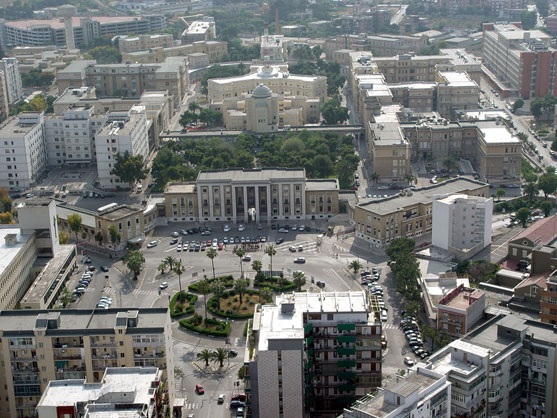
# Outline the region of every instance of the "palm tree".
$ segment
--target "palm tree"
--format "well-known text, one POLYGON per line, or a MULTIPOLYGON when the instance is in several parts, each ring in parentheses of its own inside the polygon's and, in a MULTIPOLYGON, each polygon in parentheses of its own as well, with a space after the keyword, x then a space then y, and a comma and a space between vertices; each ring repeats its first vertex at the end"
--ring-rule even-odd
POLYGON ((362 267, 362 264, 357 260, 353 260, 353 261, 349 263, 348 268, 353 271, 355 276, 362 267))
POLYGON ((240 247, 236 249, 235 254, 236 255, 240 258, 241 275, 242 279, 244 277, 243 272, 243 267, 242 260, 245 255, 245 250, 241 247, 240 247))
POLYGON ((454 157, 452 156, 448 156, 443 162, 443 164, 448 171, 451 172, 452 170, 457 168, 457 163, 454 157))
POLYGON ((175 261, 173 270, 172 271, 176 274, 178 275, 179 281, 179 290, 180 294, 182 294, 181 275, 185 272, 185 268, 182 263, 181 260, 179 261, 175 261))
POLYGON ((255 272, 256 270, 256 277, 257 277, 261 274, 262 268, 262 262, 259 260, 254 260, 252 263, 252 267, 255 272))
POLYGON ((204 279, 199 282, 198 286, 198 290, 204 297, 205 318, 206 321, 207 319, 207 300, 206 295, 210 292, 211 288, 206 276, 205 275, 204 279))
POLYGON ((414 184, 417 180, 417 179, 414 175, 410 174, 409 174, 405 177, 409 185, 410 185, 414 184))
POLYGON ((538 194, 539 190, 537 185, 533 182, 528 182, 524 187, 523 192, 527 195, 528 195, 530 201, 532 201, 534 197, 538 194))
POLYGON ((269 245, 265 248, 264 253, 270 257, 270 262, 271 272, 270 276, 272 280, 273 272, 273 256, 277 255, 276 254, 276 250, 275 246, 271 245, 269 245))
POLYGON ((299 292, 301 289, 305 284, 306 280, 304 272, 300 271, 295 271, 293 274, 293 282, 299 292))
POLYGON ((213 360, 213 354, 210 350, 206 349, 205 349, 198 353, 196 357, 201 360, 205 361, 205 366, 207 367, 209 366, 209 362, 212 358, 213 360))
POLYGON ((214 282, 211 289, 215 297, 217 298, 218 310, 220 310, 220 300, 226 290, 226 289, 223 283, 219 280, 214 282))
POLYGON ((238 279, 234 281, 234 288, 235 292, 239 295, 240 306, 242 303, 242 298, 244 293, 245 295, 247 288, 247 284, 246 280, 242 279, 238 279))
POLYGON ((216 279, 215 275, 214 260, 217 256, 218 255, 217 251, 213 248, 211 248, 207 250, 206 255, 211 260, 212 266, 213 275, 213 279, 216 279))
POLYGON ((194 101, 188 105, 188 110, 194 113, 201 108, 200 107, 195 101, 194 101))
POLYGON ((371 180, 374 182, 375 186, 380 179, 380 175, 376 172, 373 172, 370 176, 370 180, 371 180))
POLYGON ((142 253, 138 250, 133 250, 128 252, 125 259, 128 269, 134 273, 134 280, 137 280, 138 275, 140 272, 145 262, 145 259, 142 253))
POLYGON ((174 257, 170 256, 168 256, 162 261, 165 262, 167 266, 168 266, 170 271, 173 271, 174 265, 177 261, 174 257))
POLYGON ((212 352, 212 358, 215 363, 217 362, 219 363, 219 367, 223 367, 224 363, 224 360, 228 358, 229 354, 228 350, 225 349, 221 347, 218 348, 212 352))
POLYGON ((163 261, 158 265, 157 270, 160 271, 163 276, 167 267, 167 264, 163 261))
POLYGON ((259 300, 260 302, 262 298, 265 302, 272 302, 273 297, 273 293, 271 289, 267 287, 264 288, 259 290, 259 300))

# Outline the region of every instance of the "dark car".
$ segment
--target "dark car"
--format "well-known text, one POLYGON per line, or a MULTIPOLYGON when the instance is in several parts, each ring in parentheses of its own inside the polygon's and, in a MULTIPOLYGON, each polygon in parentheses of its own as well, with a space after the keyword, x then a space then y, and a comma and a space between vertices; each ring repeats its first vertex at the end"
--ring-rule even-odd
POLYGON ((276 224, 272 224, 271 227, 272 230, 276 230, 277 228, 276 224))
POLYGON ((230 408, 233 409, 235 409, 241 407, 245 407, 245 402, 238 400, 231 400, 230 404, 230 408))
POLYGON ((96 270, 95 266, 91 265, 88 267, 89 272, 90 271, 94 271, 96 270))
POLYGON ((321 281, 317 281, 316 284, 318 287, 323 288, 325 287, 325 283, 321 281))
POLYGON ((107 272, 109 271, 109 267, 108 266, 104 266, 104 265, 100 267, 103 272, 107 272))
POLYGON ((283 241, 284 243, 284 239, 283 238, 279 238, 276 240, 276 244, 278 245, 282 243, 283 241))
POLYGON ((231 349, 230 351, 229 349, 228 355, 230 358, 234 358, 238 356, 238 351, 231 349))

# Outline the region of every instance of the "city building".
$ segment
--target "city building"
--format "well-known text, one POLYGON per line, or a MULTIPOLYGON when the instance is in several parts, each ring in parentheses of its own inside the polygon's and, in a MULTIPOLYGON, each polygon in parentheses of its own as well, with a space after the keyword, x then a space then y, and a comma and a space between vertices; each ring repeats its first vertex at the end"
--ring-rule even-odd
POLYGON ((103 416, 142 416, 146 418, 155 418, 162 408, 161 393, 162 371, 155 367, 108 367, 105 371, 100 382, 89 383, 84 379, 76 379, 54 380, 49 382, 37 406, 37 412, 38 418, 55 418, 62 415, 68 418, 103 416))
POLYGON ((49 72, 55 74, 57 70, 65 67, 71 62, 75 60, 81 59, 81 53, 79 49, 68 50, 66 49, 58 49, 52 45, 50 46, 35 46, 37 47, 24 46, 12 48, 9 53, 18 60, 20 74, 27 73, 33 70, 39 70, 42 72, 49 72))
POLYGON ((255 88, 251 94, 247 95, 245 99, 246 109, 246 126, 247 130, 259 133, 277 132, 279 125, 279 112, 278 95, 272 92, 268 87, 263 84, 259 84, 259 86, 255 88))
POLYGON ((253 416, 272 417, 282 415, 290 417, 303 417, 304 409, 312 414, 323 416, 337 414, 356 399, 377 388, 381 383, 381 323, 371 308, 364 292, 323 292, 319 293, 295 293, 277 297, 275 304, 259 306, 247 332, 254 344, 246 352, 244 363, 247 369, 246 391, 249 395, 248 404, 253 416))
POLYGON ((376 7, 372 8, 368 8, 361 10, 355 9, 356 13, 343 15, 341 17, 341 24, 344 32, 347 33, 360 34, 365 33, 367 34, 380 32, 389 27, 391 18, 391 11, 385 8, 376 7))
POLYGON ((548 323, 553 325, 557 325, 557 276, 555 272, 551 272, 553 273, 548 277, 546 282, 545 289, 540 289, 540 318, 542 322, 548 323))
POLYGON ((210 41, 200 41, 189 44, 180 45, 163 48, 164 47, 153 48, 146 50, 142 50, 134 52, 126 52, 122 53, 122 60, 125 62, 140 63, 147 64, 164 62, 167 57, 184 56, 188 57, 188 67, 190 70, 202 68, 209 64, 222 61, 222 59, 227 53, 227 42, 212 40, 210 41), (203 62, 199 62, 200 53, 207 57, 208 63, 203 62))
POLYGON ((288 49, 285 43, 284 35, 277 34, 273 35, 269 35, 267 26, 265 27, 265 31, 263 36, 261 36, 260 57, 262 61, 273 63, 278 63, 285 62, 288 58, 288 49))
POLYGON ((249 222, 248 212, 253 209, 255 222, 292 219, 326 219, 339 213, 339 187, 337 179, 306 179, 305 169, 285 168, 264 168, 260 169, 201 170, 195 183, 168 183, 165 189, 166 216, 169 222, 196 221, 212 221, 249 222))
POLYGON ((8 57, 0 59, 0 69, 4 74, 6 88, 5 90, 7 94, 9 104, 13 104, 19 101, 23 97, 21 76, 19 66, 18 60, 15 58, 8 57))
POLYGON ((461 177, 448 180, 441 183, 418 189, 414 189, 401 194, 379 199, 363 199, 355 207, 351 207, 349 213, 351 222, 355 225, 355 236, 377 245, 384 246, 396 238, 413 238, 432 232, 432 209, 434 197, 441 194, 464 194, 472 196, 489 197, 489 186, 481 182, 461 177))
POLYGON ((60 229, 70 234, 71 238, 73 233, 69 227, 68 222, 68 217, 73 214, 78 214, 82 219, 82 232, 86 234, 84 240, 90 243, 95 243, 95 236, 99 231, 103 237, 102 243, 104 247, 112 250, 119 251, 125 248, 129 244, 135 244, 142 243, 145 239, 146 224, 143 209, 123 204, 112 203, 99 208, 95 211, 64 203, 59 203, 57 209, 58 218, 60 229), (113 242, 110 230, 112 226, 120 236, 119 241, 113 242))
POLYGON ((46 168, 47 159, 43 133, 44 117, 43 113, 33 112, 21 112, 16 116, 9 118, 0 125, 0 153, 6 156, 0 162, 0 187, 22 190, 33 186, 42 176, 46 168))
POLYGON ((118 47, 121 53, 126 53, 152 49, 153 48, 163 48, 172 47, 174 44, 173 36, 170 34, 151 34, 153 35, 121 36, 117 37, 118 41, 118 47))
POLYGON ((0 122, 6 120, 9 115, 9 102, 7 94, 7 88, 5 75, 3 71, 0 71, 0 122))
POLYGON ((387 381, 385 386, 377 389, 377 392, 367 395, 358 400, 350 407, 344 409, 343 414, 338 418, 396 418, 400 417, 429 418, 439 417, 449 418, 451 415, 450 411, 451 397, 451 384, 444 375, 438 375, 422 368, 402 376, 396 374, 393 380, 387 381))
POLYGON ((494 317, 462 338, 451 343, 433 354, 426 360, 416 366, 417 371, 424 369, 446 376, 451 385, 451 416, 527 416, 554 417, 557 406, 557 400, 554 395, 557 382, 555 367, 557 360, 557 334, 553 325, 509 315, 500 315, 494 317))
POLYGON ((523 261, 530 265, 532 251, 538 248, 552 244, 557 237, 557 215, 552 216, 539 220, 520 232, 508 242, 507 258, 517 263, 523 261))
POLYGON ((469 332, 483 317, 486 304, 484 291, 480 290, 461 285, 447 294, 438 302, 437 311, 437 326, 436 328, 438 333, 447 335, 453 338, 459 338, 469 332))
POLYGON ((210 103, 217 102, 240 97, 245 93, 251 93, 258 85, 262 83, 269 87, 273 93, 311 98, 318 98, 321 106, 327 98, 327 79, 323 76, 312 76, 289 74, 287 64, 281 65, 256 65, 250 67, 250 72, 242 76, 223 78, 210 79, 208 83, 208 98, 210 103))
POLYGON ((91 60, 78 60, 73 62, 67 67, 57 72, 58 90, 60 94, 69 88, 95 87, 98 97, 111 96, 137 98, 144 92, 148 90, 166 90, 174 96, 175 106, 178 106, 188 89, 188 69, 186 57, 167 57, 164 62, 151 64, 111 64, 101 65, 91 60))
MULTIPOLYGON (((102 382, 106 368, 139 367, 154 367, 162 370, 162 381, 166 383, 170 405, 174 404, 174 370, 170 320, 167 308, 143 308, 131 310, 122 308, 103 310, 72 309, 54 310, 30 310, 0 311, 0 358, 0 383, 3 389, 3 395, 0 400, 3 416, 13 418, 35 416, 37 406, 51 381, 69 379, 85 379, 88 383, 102 382)), ((67 413, 72 413, 70 408, 67 413)))
POLYGON ((491 238, 493 199, 473 196, 455 194, 451 195, 435 196, 433 203, 433 216, 432 243, 435 247, 443 250, 460 260, 468 259, 492 243, 491 238))
POLYGON ((335 51, 343 49, 350 49, 356 51, 371 51, 375 57, 383 57, 415 53, 427 46, 427 37, 418 37, 416 36, 383 34, 379 35, 368 35, 365 31, 357 35, 338 35, 325 41, 324 50, 328 58, 331 57, 335 51))
POLYGON ((435 327, 437 326, 438 305, 440 300, 446 295, 456 289, 457 287, 462 286, 466 288, 470 287, 469 278, 463 275, 458 275, 454 272, 446 272, 438 274, 427 273, 418 279, 418 284, 419 284, 422 296, 423 305, 430 326, 435 327))
POLYGON ((130 185, 121 181, 116 175, 112 174, 116 161, 116 155, 124 156, 126 152, 131 156, 142 156, 144 163, 147 159, 149 154, 149 148, 147 120, 145 113, 135 113, 131 112, 123 112, 119 115, 112 113, 111 116, 112 122, 103 126, 96 134, 95 138, 97 161, 98 183, 101 188, 110 189, 115 189, 122 186, 126 187, 130 185))
POLYGON ((208 41, 216 38, 216 25, 213 16, 205 16, 200 20, 192 21, 189 26, 185 29, 181 36, 184 42, 189 43, 200 41, 208 41))
POLYGON ((123 35, 131 33, 148 33, 160 31, 166 26, 166 18, 162 15, 154 15, 150 16, 94 16, 90 17, 78 16, 68 17, 66 21, 59 18, 14 20, 8 21, 0 20, 0 43, 3 49, 19 46, 38 46, 54 44, 58 46, 67 46, 66 27, 71 24, 75 46, 69 48, 74 48, 91 43, 96 38, 109 35, 123 35))
POLYGON ((553 35, 557 34, 557 17, 556 13, 546 17, 545 20, 546 28, 551 35, 553 35))
POLYGON ((536 97, 543 97, 549 94, 557 94, 557 79, 552 70, 555 61, 556 51, 550 44, 552 37, 544 32, 536 29, 527 31, 522 29, 520 24, 484 24, 483 63, 507 92, 504 95, 515 94, 525 99, 536 97))

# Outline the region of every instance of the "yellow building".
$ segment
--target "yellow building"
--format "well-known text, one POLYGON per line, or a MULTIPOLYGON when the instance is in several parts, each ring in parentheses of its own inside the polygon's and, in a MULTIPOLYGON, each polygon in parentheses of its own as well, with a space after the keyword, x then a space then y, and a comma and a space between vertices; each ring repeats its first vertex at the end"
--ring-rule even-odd
POLYGON ((19 418, 35 416, 35 409, 50 381, 65 379, 84 379, 88 382, 100 382, 107 367, 156 367, 162 370, 169 392, 169 404, 174 405, 174 369, 170 322, 167 308, 143 308, 135 310, 120 309, 98 310, 34 310, 0 311, 0 385, 2 392, 0 399, 0 416, 4 418, 19 418))

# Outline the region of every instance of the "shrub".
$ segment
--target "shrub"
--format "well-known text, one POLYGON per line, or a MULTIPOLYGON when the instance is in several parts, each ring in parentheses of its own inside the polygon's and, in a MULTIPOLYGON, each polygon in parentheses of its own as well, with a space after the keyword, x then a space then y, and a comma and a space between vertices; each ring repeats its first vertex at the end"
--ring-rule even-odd
POLYGON ((177 292, 172 298, 169 304, 169 309, 171 318, 176 318, 181 316, 193 314, 195 310, 193 306, 197 300, 197 296, 193 294, 184 292, 177 292))
MULTIPOLYGON (((254 315, 248 312, 244 313, 235 313, 230 309, 223 309, 217 310, 216 297, 212 296, 207 303, 207 309, 215 315, 235 319, 243 319, 250 318, 254 315)), ((248 295, 258 295, 258 291, 250 289, 246 293, 244 297, 248 295)), ((225 299, 230 298, 233 291, 228 291, 223 294, 222 298, 225 299)), ((227 300, 229 301, 225 304, 229 307, 233 306, 233 301, 227 300)), ((241 310, 245 311, 249 310, 248 306, 243 306, 241 310)), ((237 303, 240 299, 238 297, 234 297, 234 301, 237 303)), ((254 301, 250 301, 250 305, 255 305, 254 301)), ((222 308, 222 302, 221 305, 222 308)))
POLYGON ((254 287, 262 287, 260 288, 268 287, 274 291, 278 292, 282 291, 286 291, 295 290, 296 286, 290 281, 286 279, 282 280, 282 287, 280 277, 265 277, 262 279, 254 279, 254 287))
POLYGON ((230 323, 222 321, 215 320, 211 318, 207 318, 206 323, 212 325, 216 325, 216 329, 203 328, 203 327, 198 326, 202 323, 202 319, 200 315, 196 314, 193 318, 185 319, 179 321, 180 326, 195 332, 208 335, 221 336, 228 336, 230 332, 230 323), (199 317, 199 321, 193 320, 199 317))
MULTIPOLYGON (((234 287, 233 286, 234 279, 232 275, 227 275, 225 276, 221 276, 214 279, 212 278, 208 278, 207 280, 210 284, 214 282, 215 280, 219 280, 223 281, 225 287, 228 288, 234 287)), ((188 291, 199 293, 199 282, 201 281, 196 281, 188 286, 188 291)))

